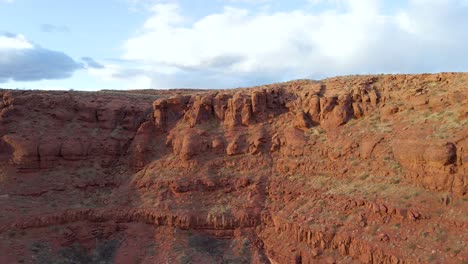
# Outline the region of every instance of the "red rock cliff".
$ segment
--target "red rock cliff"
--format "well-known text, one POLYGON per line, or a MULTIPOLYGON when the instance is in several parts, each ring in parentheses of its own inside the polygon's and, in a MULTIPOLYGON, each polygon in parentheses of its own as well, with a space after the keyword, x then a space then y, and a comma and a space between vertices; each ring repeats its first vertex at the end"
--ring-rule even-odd
POLYGON ((461 263, 468 260, 466 230, 468 107, 468 74, 443 73, 431 75, 393 75, 340 77, 317 81, 295 81, 245 89, 225 90, 189 90, 120 92, 104 91, 95 93, 22 91, 0 90, 0 228, 0 259, 1 263, 74 261, 78 263, 108 262, 125 263, 138 258, 140 262, 203 263, 403 263, 461 263))

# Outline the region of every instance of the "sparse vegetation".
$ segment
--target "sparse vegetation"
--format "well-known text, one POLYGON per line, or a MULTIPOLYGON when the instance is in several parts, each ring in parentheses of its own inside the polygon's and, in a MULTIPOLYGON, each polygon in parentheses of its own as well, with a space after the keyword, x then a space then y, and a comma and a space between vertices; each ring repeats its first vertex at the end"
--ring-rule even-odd
POLYGON ((229 214, 231 210, 231 209, 230 205, 222 204, 218 204, 210 208, 209 213, 209 214, 214 215, 222 215, 229 214))
POLYGON ((369 174, 365 172, 363 172, 359 177, 360 180, 366 180, 369 176, 369 174))
POLYGON ((41 241, 36 241, 31 244, 29 249, 33 255, 32 258, 37 260, 37 263, 79 263, 102 264, 109 264, 113 263, 115 253, 120 244, 119 240, 109 240, 98 243, 93 250, 89 250, 76 243, 66 247, 60 248, 56 253, 52 251, 49 244, 41 241))
POLYGON ((310 128, 309 131, 310 134, 315 136, 317 137, 319 141, 326 141, 325 132, 321 126, 317 126, 310 128))

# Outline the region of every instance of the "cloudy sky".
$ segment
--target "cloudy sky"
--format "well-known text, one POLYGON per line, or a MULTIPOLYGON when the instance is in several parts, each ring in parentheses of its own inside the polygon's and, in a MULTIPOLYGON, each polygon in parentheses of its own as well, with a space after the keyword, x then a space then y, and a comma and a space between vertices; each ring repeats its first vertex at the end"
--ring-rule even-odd
POLYGON ((223 0, 4 0, 0 0, 0 86, 5 88, 85 90, 167 88, 225 88, 247 86, 304 78, 319 79, 338 75, 380 73, 414 73, 452 71, 468 71, 468 0, 223 0))

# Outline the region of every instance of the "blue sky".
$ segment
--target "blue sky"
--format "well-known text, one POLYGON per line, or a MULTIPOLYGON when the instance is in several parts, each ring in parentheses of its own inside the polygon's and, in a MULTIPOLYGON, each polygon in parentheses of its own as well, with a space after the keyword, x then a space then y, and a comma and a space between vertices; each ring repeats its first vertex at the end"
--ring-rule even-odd
POLYGON ((468 70, 468 0, 398 0, 394 1, 370 0, 160 0, 0 0, 0 88, 97 90, 103 89, 190 88, 226 88, 246 86, 304 78, 318 79, 335 75, 385 73, 413 73, 468 70))

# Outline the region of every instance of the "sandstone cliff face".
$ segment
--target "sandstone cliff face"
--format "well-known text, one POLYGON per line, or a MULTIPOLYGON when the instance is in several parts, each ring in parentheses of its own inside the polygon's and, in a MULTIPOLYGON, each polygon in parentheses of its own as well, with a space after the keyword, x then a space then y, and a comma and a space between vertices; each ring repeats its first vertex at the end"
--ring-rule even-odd
MULTIPOLYGON (((306 132, 312 128, 319 128, 328 131, 333 131, 351 121, 377 115, 384 122, 393 123, 397 113, 414 109, 414 101, 429 101, 430 96, 421 97, 419 92, 415 100, 411 95, 409 106, 394 106, 401 101, 385 102, 396 96, 406 97, 413 91, 405 91, 392 87, 392 82, 398 83, 403 76, 384 77, 383 87, 378 87, 375 83, 380 83, 377 77, 363 78, 354 82, 351 88, 342 87, 330 80, 330 84, 302 82, 236 91, 228 93, 212 92, 202 96, 198 95, 182 97, 178 96, 158 100, 153 104, 155 126, 166 132, 169 123, 185 125, 185 129, 178 127, 177 132, 172 133, 169 142, 173 142, 174 155, 180 156, 185 160, 191 159, 199 154, 213 151, 213 144, 209 144, 214 140, 218 142, 214 147, 218 148, 223 144, 226 155, 257 154, 263 146, 271 146, 263 149, 266 156, 277 150, 284 154, 303 155, 301 148, 306 147, 308 141, 301 141, 304 133, 288 129, 292 127, 306 132), (279 131, 272 124, 282 127, 279 131), (285 130, 284 136, 280 134, 285 130)), ((390 143, 396 160, 417 178, 421 175, 419 182, 430 188, 454 192, 458 194, 465 194, 467 190, 464 176, 463 164, 457 162, 457 142, 434 140, 428 142, 419 138, 412 140, 394 140, 390 143)), ((378 141, 362 142, 363 152, 361 158, 367 159, 376 145, 382 141, 383 137, 377 134, 378 141)), ((442 75, 434 80, 440 83, 449 76, 442 75)), ((457 100, 462 104, 466 104, 465 94, 457 100)), ((399 137, 405 137, 409 132, 401 131, 399 137)), ((445 102, 439 106, 451 106, 452 102, 445 102)), ((463 132, 459 137, 466 136, 463 132)), ((461 117, 467 113, 460 113, 461 117)), ((222 152, 216 156, 223 156, 222 152)))
POLYGON ((11 241, 0 243, 0 252, 0 262, 17 262, 22 255, 49 262, 65 260, 64 249, 89 259, 97 258, 100 248, 89 241, 99 241, 106 245, 115 240, 110 262, 126 263, 131 255, 144 263, 163 262, 182 263, 190 258, 197 263, 325 263, 459 263, 467 260, 465 229, 466 223, 468 110, 468 75, 447 73, 431 75, 390 75, 345 77, 314 81, 303 80, 244 89, 212 91, 152 91, 84 93, 70 92, 0 91, 0 210, 0 236, 11 241), (94 230, 91 237, 59 231, 44 237, 44 229, 54 227, 70 230, 94 230), (136 243, 134 236, 154 245, 151 249, 121 245, 136 243), (30 244, 39 241, 47 246, 47 250, 30 250, 30 244), (104 222, 108 227, 105 232, 94 226, 104 222), (163 242, 169 238, 175 238, 173 243, 163 242))
POLYGON ((3 128, 1 140, 3 145, 8 145, 13 152, 12 161, 18 169, 43 169, 53 167, 69 161, 90 160, 99 156, 99 160, 105 161, 114 159, 120 155, 128 143, 134 137, 138 127, 147 119, 151 103, 142 101, 133 104, 131 98, 101 98, 90 94, 76 95, 66 92, 51 94, 52 95, 28 92, 16 96, 11 92, 4 92, 3 97, 3 106, 0 116, 0 122, 3 128))

